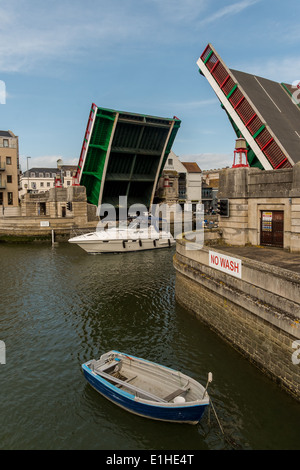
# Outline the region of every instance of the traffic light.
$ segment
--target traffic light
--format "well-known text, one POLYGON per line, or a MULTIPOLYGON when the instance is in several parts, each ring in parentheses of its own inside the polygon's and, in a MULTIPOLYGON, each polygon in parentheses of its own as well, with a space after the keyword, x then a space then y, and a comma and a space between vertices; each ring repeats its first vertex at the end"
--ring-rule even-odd
POLYGON ((70 211, 72 211, 72 202, 67 202, 67 209, 70 211))
POLYGON ((218 207, 217 211, 220 216, 223 217, 229 217, 229 200, 227 199, 221 199, 219 200, 218 201, 218 207))

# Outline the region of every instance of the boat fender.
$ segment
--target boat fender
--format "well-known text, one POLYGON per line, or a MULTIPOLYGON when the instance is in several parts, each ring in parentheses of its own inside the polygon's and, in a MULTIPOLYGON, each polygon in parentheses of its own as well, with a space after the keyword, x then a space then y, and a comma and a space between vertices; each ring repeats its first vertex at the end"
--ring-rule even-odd
POLYGON ((124 250, 126 246, 126 242, 124 240, 122 243, 123 245, 124 250))
POLYGON ((142 247, 142 242, 140 238, 139 241, 139 246, 142 247))
POLYGON ((178 404, 185 403, 185 401, 186 401, 184 397, 180 396, 178 396, 174 398, 173 402, 178 404))
POLYGON ((156 246, 156 240, 153 240, 153 244, 155 248, 156 246))
POLYGON ((171 247, 171 242, 169 238, 168 241, 169 247, 171 247))

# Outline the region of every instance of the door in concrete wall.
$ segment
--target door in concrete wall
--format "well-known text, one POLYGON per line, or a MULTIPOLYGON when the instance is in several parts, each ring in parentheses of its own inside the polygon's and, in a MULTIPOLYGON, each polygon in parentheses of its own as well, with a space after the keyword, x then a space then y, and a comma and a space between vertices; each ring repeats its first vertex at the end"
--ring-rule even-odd
POLYGON ((260 244, 262 245, 279 247, 283 247, 284 223, 284 211, 261 211, 261 219, 260 244))

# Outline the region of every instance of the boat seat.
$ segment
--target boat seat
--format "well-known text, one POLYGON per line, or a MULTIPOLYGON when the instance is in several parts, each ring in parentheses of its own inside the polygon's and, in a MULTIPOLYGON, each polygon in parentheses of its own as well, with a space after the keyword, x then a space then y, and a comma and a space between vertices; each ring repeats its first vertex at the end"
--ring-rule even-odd
POLYGON ((180 388, 174 391, 165 397, 164 396, 164 400, 168 402, 170 401, 181 394, 188 391, 190 389, 186 387, 183 388, 180 388))
MULTIPOLYGON (((165 400, 161 398, 156 396, 151 393, 133 385, 127 383, 126 387, 131 391, 133 391, 138 397, 137 393, 138 394, 149 399, 153 401, 161 402, 165 402, 165 400)), ((97 376, 97 374, 107 380, 117 384, 124 385, 124 381, 123 381, 112 376, 104 372, 99 370, 97 371, 95 370, 94 372, 97 376)))
POLYGON ((119 388, 121 387, 126 383, 128 383, 135 379, 137 376, 137 375, 133 376, 130 376, 132 377, 126 378, 127 379, 123 380, 124 384, 119 384, 115 385, 119 388))
POLYGON ((117 365, 120 367, 118 368, 122 367, 121 362, 120 360, 120 362, 116 362, 105 367, 106 366, 95 367, 94 370, 95 372, 99 371, 100 372, 104 372, 108 374, 114 372, 117 365))

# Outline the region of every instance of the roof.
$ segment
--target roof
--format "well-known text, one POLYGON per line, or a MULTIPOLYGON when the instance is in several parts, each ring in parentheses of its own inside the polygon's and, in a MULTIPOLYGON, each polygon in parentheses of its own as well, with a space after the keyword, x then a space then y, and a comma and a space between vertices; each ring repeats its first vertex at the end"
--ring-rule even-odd
POLYGON ((190 174, 191 173, 201 173, 201 170, 196 162, 181 162, 190 174))
POLYGON ((3 137, 10 137, 8 138, 15 137, 9 132, 11 131, 6 131, 0 130, 0 136, 3 137))
POLYGON ((56 172, 61 171, 56 168, 40 167, 35 167, 28 170, 30 172, 56 172))
MULTIPOLYGON (((28 170, 29 173, 38 173, 36 174, 43 173, 51 173, 49 174, 56 173, 54 174, 59 173, 62 171, 60 170, 67 171, 76 171, 77 167, 75 164, 74 166, 68 165, 64 165, 60 168, 55 168, 39 167, 35 167, 28 170)), ((24 173, 23 171, 23 175, 27 176, 27 169, 24 173)))
POLYGON ((61 165, 61 167, 60 168, 64 170, 69 170, 74 171, 72 170, 77 170, 77 165, 61 165))

